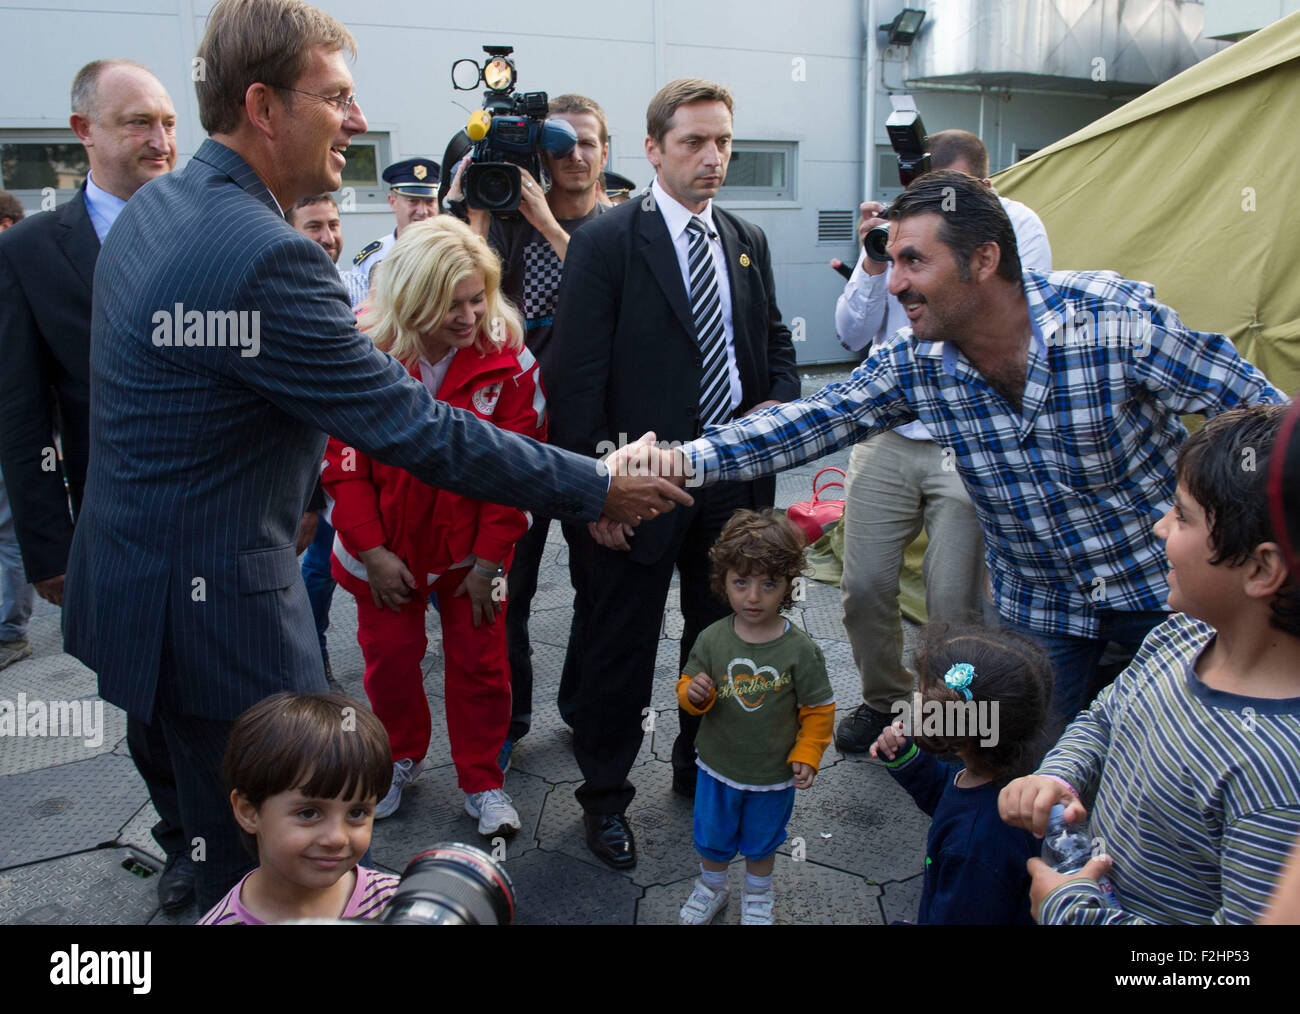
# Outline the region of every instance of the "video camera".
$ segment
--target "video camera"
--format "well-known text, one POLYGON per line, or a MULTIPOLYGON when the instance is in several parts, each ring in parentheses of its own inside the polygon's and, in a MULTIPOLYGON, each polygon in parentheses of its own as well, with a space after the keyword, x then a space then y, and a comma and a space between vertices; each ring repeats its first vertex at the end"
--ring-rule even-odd
MULTIPOLYGON (((885 125, 897 159, 900 184, 906 188, 913 180, 931 170, 931 158, 926 146, 927 136, 913 97, 909 95, 894 95, 890 97, 893 110, 885 125)), ((876 262, 888 262, 888 257, 885 252, 889 233, 888 225, 874 227, 868 233, 863 245, 867 256, 876 262)), ((880 212, 880 217, 888 216, 889 206, 880 212)))
POLYGON ((517 70, 510 57, 513 46, 483 46, 489 58, 481 68, 475 60, 466 57, 452 63, 452 83, 455 90, 471 91, 482 81, 485 86, 483 108, 472 114, 465 130, 473 143, 473 161, 466 173, 464 192, 468 206, 506 217, 517 211, 522 195, 520 167, 526 169, 540 182, 543 178, 542 151, 558 157, 569 154, 578 141, 575 129, 563 119, 548 119, 548 97, 546 92, 515 93, 517 70))

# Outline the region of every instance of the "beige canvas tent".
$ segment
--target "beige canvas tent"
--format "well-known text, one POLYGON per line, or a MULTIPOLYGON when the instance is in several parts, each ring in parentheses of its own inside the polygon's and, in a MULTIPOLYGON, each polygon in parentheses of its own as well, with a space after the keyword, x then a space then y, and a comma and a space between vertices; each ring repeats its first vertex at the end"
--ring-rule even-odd
MULTIPOLYGON (((1300 393, 1300 16, 1298 12, 1218 53, 995 177, 997 191, 1032 206, 1047 226, 1056 269, 1107 269, 1154 284, 1158 300, 1174 308, 1189 327, 1228 334, 1241 353, 1290 394, 1300 393)), ((919 569, 926 541, 923 535, 907 550, 899 604, 907 617, 924 622, 924 586, 919 569)), ((828 552, 818 559, 818 577, 838 582, 838 560, 828 552)))
POLYGON ((1174 308, 1189 327, 1228 334, 1240 352, 1289 393, 1300 391, 1300 78, 1300 12, 1283 19, 1206 60, 995 177, 997 190, 1034 208, 1047 226, 1056 269, 1107 269, 1154 284, 1158 300, 1174 308))

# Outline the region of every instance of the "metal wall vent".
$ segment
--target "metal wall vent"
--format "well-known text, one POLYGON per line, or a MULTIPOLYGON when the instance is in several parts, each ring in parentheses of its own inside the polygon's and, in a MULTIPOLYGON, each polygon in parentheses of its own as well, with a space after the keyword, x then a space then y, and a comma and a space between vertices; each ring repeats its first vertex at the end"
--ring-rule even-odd
POLYGON ((818 210, 818 242, 850 243, 856 240, 856 210, 818 210))

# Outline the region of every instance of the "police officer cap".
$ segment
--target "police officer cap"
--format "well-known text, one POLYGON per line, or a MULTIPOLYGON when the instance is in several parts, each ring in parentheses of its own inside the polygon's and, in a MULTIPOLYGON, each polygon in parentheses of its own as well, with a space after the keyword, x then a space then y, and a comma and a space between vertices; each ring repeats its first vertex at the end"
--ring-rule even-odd
POLYGON ((616 172, 605 170, 602 175, 603 186, 606 194, 630 193, 636 189, 636 184, 629 178, 616 172))
POLYGON ((382 179, 389 184, 392 192, 412 197, 425 198, 436 198, 440 173, 440 166, 436 161, 425 157, 418 157, 391 164, 382 171, 382 179))

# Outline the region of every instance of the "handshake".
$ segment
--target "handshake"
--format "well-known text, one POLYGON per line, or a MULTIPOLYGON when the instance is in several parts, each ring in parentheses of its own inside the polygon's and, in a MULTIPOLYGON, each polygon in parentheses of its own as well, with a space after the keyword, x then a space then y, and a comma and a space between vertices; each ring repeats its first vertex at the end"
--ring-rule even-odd
POLYGON ((636 524, 671 511, 678 503, 689 507, 694 501, 684 488, 690 478, 687 459, 680 449, 657 447, 654 432, 647 432, 636 441, 617 448, 601 459, 611 476, 609 489, 600 520, 587 525, 592 536, 604 548, 627 551, 631 547, 627 540, 636 524))

